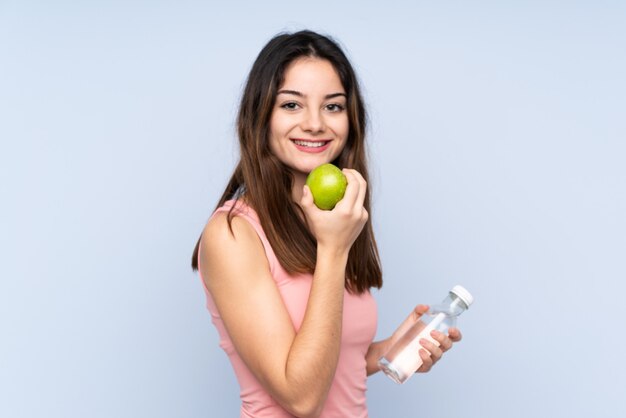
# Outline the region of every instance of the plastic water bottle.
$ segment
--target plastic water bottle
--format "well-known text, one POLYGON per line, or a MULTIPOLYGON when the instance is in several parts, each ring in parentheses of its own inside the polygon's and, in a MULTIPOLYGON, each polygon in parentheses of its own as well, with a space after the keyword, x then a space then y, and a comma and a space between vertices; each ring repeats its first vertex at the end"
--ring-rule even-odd
POLYGON ((418 351, 422 348, 419 340, 424 339, 429 340, 438 346, 438 342, 431 337, 430 332, 436 330, 445 333, 451 327, 455 326, 457 317, 469 308, 473 301, 472 295, 462 286, 454 286, 441 304, 431 307, 428 312, 424 313, 417 322, 408 329, 378 362, 381 369, 385 374, 397 383, 401 384, 408 380, 423 363, 418 351))

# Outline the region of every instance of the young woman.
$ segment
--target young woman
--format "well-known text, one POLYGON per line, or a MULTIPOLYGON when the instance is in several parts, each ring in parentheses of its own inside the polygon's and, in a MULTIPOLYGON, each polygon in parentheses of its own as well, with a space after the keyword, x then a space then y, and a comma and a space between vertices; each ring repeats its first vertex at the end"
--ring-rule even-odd
MULTIPOLYGON (((337 44, 330 39, 310 31, 277 35, 261 51, 249 74, 238 117, 240 160, 194 251, 192 264, 199 272, 206 289, 207 305, 220 336, 220 344, 229 357, 241 388, 241 417, 368 417, 365 396, 367 376, 378 371, 377 360, 395 340, 394 336, 380 342, 372 342, 376 332, 377 308, 369 288, 383 286, 380 262, 369 216, 370 204, 364 139, 366 128, 365 110, 353 68, 337 44), (348 180, 345 196, 331 212, 317 209, 305 181, 308 173, 319 165, 331 162, 342 169, 348 180)), ((448 335, 434 333, 440 346, 425 342, 419 353, 424 362, 417 372, 427 372, 461 336, 457 329, 451 329, 448 335)), ((420 304, 402 325, 409 326, 428 308, 420 304)))

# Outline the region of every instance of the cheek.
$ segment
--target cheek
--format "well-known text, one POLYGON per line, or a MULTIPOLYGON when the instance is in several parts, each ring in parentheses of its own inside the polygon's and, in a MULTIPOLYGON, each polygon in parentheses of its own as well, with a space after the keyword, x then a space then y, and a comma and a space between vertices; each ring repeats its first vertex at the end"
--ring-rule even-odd
POLYGON ((346 120, 341 126, 338 130, 338 134, 343 138, 344 142, 347 141, 348 136, 350 131, 349 122, 346 120))
POLYGON ((275 117, 270 120, 270 135, 272 139, 278 140, 282 139, 285 135, 288 129, 288 125, 287 121, 279 117, 275 117))
POLYGON ((275 156, 283 155, 283 151, 284 147, 279 138, 281 137, 275 135, 274 132, 270 132, 269 140, 268 143, 269 147, 269 151, 275 156))
POLYGON ((339 131, 338 130, 337 134, 342 137, 342 142, 334 157, 335 158, 337 158, 341 153, 344 149, 346 147, 350 130, 348 121, 346 121, 342 126, 339 133, 339 131))
POLYGON ((349 133, 350 127, 350 125, 349 120, 347 115, 345 115, 345 117, 340 120, 340 124, 339 128, 338 128, 341 133, 342 136, 347 139, 349 133))
POLYGON ((275 151, 279 143, 279 138, 280 140, 281 134, 280 125, 278 124, 276 120, 272 119, 271 121, 270 119, 269 140, 269 144, 271 151, 275 151))

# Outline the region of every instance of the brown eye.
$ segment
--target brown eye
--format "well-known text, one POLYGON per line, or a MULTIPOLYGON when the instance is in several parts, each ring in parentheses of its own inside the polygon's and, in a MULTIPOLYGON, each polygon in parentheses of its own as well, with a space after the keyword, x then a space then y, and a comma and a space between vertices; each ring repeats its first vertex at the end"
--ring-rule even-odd
POLYGON ((295 110, 298 108, 298 104, 294 102, 289 102, 282 104, 280 107, 287 110, 295 110))
POLYGON ((327 110, 328 110, 331 112, 340 112, 344 110, 345 109, 344 106, 343 106, 339 104, 330 104, 326 106, 327 110))

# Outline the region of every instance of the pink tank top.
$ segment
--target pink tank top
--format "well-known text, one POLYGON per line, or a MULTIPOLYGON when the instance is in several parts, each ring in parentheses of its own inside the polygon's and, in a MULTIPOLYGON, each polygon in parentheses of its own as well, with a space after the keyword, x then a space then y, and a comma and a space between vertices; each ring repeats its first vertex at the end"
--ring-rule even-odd
MULTIPOLYGON (((322 413, 320 418, 364 418, 368 416, 365 394, 366 390, 366 364, 365 355, 376 333, 377 321, 377 305, 369 291, 357 296, 345 291, 340 353, 336 372, 322 413)), ((294 417, 281 407, 264 389, 244 363, 236 351, 208 290, 200 276, 206 294, 208 310, 220 337, 220 345, 229 357, 240 386, 240 395, 242 402, 240 418, 289 418, 294 417)), ((300 328, 305 312, 313 277, 311 274, 291 276, 282 268, 275 255, 260 224, 258 217, 254 210, 238 200, 234 213, 250 223, 262 241, 272 274, 296 330, 300 328)), ((214 213, 226 212, 235 204, 232 200, 227 202, 214 213)))

